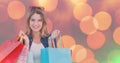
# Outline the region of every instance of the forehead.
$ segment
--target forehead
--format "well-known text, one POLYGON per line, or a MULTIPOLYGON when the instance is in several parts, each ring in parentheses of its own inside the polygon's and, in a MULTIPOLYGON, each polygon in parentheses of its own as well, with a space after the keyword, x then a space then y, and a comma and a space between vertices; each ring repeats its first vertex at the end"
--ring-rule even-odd
POLYGON ((31 17, 31 19, 42 19, 42 18, 40 14, 34 13, 31 17))

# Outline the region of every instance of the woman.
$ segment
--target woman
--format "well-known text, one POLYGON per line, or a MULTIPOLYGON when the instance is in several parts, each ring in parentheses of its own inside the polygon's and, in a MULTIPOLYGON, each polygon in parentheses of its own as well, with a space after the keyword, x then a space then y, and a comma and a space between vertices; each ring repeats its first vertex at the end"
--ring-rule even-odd
POLYGON ((44 9, 41 7, 31 7, 30 11, 28 12, 27 21, 27 30, 26 34, 22 31, 21 30, 19 35, 23 34, 24 37, 23 38, 25 42, 26 45, 29 45, 29 49, 31 53, 32 51, 34 62, 35 63, 40 63, 40 50, 41 48, 45 48, 49 46, 48 43, 48 39, 51 35, 53 39, 57 38, 60 32, 59 30, 52 31, 54 32, 51 34, 48 33, 46 26, 47 23, 46 22, 47 19, 44 13, 44 9))

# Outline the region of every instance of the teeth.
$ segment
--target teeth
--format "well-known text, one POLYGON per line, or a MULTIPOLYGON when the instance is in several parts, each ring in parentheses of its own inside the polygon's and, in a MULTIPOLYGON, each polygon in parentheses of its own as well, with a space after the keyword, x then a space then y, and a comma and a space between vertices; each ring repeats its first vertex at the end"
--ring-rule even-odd
POLYGON ((37 28, 39 27, 35 27, 33 28, 37 28))
POLYGON ((33 26, 33 28, 38 28, 40 26, 33 26))

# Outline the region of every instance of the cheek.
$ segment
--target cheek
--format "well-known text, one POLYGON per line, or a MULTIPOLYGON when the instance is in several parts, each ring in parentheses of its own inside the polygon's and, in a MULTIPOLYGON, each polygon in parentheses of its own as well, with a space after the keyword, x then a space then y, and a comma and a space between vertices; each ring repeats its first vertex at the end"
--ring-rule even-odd
POLYGON ((43 23, 41 22, 39 22, 39 24, 42 28, 43 23))
POLYGON ((32 27, 32 23, 30 21, 29 25, 30 29, 32 27))

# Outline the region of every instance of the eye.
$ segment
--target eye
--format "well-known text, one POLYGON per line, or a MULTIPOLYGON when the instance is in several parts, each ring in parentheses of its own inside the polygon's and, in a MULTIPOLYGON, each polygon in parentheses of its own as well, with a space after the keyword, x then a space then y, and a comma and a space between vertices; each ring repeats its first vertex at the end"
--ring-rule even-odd
POLYGON ((31 19, 31 21, 35 21, 35 19, 31 19))
POLYGON ((44 20, 40 19, 38 21, 42 22, 44 20))

